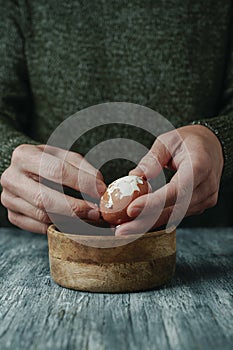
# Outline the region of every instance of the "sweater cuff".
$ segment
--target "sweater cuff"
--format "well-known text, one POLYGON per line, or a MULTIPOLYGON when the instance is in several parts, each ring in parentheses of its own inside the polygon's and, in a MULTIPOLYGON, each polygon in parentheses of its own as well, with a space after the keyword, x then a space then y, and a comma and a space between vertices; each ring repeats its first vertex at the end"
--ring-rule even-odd
POLYGON ((215 134, 219 140, 222 146, 223 153, 224 159, 224 165, 223 169, 221 182, 223 184, 232 178, 233 174, 233 154, 232 150, 233 140, 233 118, 229 120, 229 116, 220 116, 222 117, 217 117, 199 120, 194 120, 191 125, 201 125, 205 126, 211 130, 215 134))

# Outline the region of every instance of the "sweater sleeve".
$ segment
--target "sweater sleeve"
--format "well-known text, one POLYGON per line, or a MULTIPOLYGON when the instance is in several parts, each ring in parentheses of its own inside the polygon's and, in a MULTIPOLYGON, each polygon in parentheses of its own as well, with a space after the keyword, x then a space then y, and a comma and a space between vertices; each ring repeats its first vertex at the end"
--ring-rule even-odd
POLYGON ((0 72, 0 176, 10 164, 12 152, 19 145, 25 143, 36 144, 37 142, 29 137, 32 114, 32 100, 30 92, 27 70, 27 66, 24 53, 24 41, 21 27, 20 26, 20 16, 19 9, 16 3, 0 0, 0 55, 1 59, 0 72))
POLYGON ((192 124, 198 124, 203 125, 207 127, 213 131, 218 138, 222 146, 224 157, 224 167, 222 177, 222 184, 227 182, 233 178, 233 25, 231 22, 231 28, 229 32, 230 41, 225 72, 223 88, 220 100, 220 107, 219 111, 218 116, 199 120, 195 120, 192 124))

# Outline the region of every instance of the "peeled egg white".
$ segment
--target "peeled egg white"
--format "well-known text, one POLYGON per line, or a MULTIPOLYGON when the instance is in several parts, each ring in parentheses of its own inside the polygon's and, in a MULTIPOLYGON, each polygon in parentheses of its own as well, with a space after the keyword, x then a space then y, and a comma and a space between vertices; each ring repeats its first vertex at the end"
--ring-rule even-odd
POLYGON ((150 193, 151 189, 150 185, 144 178, 133 175, 129 175, 118 179, 111 183, 108 187, 106 191, 101 198, 100 203, 100 211, 104 220, 113 225, 118 225, 131 220, 133 219, 127 215, 127 209, 131 202, 138 197, 145 194, 150 193))

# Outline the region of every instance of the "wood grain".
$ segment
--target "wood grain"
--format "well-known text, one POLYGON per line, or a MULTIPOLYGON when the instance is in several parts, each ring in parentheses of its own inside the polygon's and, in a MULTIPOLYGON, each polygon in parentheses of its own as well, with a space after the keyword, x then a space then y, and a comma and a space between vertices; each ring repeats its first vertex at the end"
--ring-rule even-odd
POLYGON ((59 287, 52 280, 49 273, 48 249, 46 236, 42 236, 15 229, 2 229, 0 231, 0 350, 14 350, 23 349, 32 350, 81 349, 107 349, 126 350, 145 349, 204 350, 213 349, 232 350, 233 338, 233 229, 193 229, 177 230, 177 267, 175 276, 170 283, 160 289, 141 293, 107 294, 79 292, 59 287))
POLYGON ((147 290, 162 285, 172 278, 175 270, 176 254, 176 228, 170 229, 168 233, 163 230, 142 235, 135 235, 134 241, 130 241, 133 236, 118 237, 112 236, 89 236, 66 234, 56 230, 52 224, 48 230, 48 235, 50 266, 51 276, 55 282, 64 287, 70 288, 83 291, 96 292, 129 292, 147 290))

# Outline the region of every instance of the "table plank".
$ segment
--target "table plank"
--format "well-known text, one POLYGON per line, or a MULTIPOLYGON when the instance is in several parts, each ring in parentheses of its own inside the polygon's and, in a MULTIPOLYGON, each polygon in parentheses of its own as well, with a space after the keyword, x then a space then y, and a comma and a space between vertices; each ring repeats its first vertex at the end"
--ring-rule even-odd
POLYGON ((47 237, 11 228, 0 228, 0 281, 1 285, 0 302, 0 349, 37 349, 41 350, 50 349, 164 349, 232 349, 233 339, 233 228, 218 229, 179 229, 177 235, 177 267, 176 274, 172 281, 161 289, 141 293, 109 294, 97 294, 73 291, 58 286, 50 279, 47 241, 47 237))

